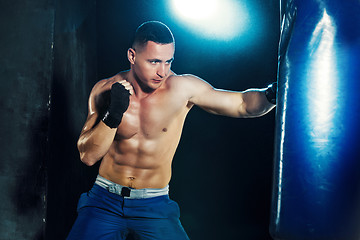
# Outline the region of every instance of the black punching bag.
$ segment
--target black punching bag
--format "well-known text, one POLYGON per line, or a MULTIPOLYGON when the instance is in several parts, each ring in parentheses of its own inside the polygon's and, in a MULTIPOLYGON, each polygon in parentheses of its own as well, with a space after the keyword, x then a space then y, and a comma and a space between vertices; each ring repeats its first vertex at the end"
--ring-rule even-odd
POLYGON ((278 81, 278 101, 277 108, 273 192, 271 214, 270 232, 274 239, 283 240, 329 240, 333 239, 346 240, 360 239, 360 110, 360 0, 282 0, 281 5, 281 36, 279 50, 278 81))

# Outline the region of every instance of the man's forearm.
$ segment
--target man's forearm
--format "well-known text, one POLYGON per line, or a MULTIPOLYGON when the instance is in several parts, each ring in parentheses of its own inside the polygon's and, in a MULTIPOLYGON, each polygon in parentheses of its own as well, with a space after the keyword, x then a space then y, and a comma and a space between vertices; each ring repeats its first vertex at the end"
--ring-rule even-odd
POLYGON ((249 89, 243 92, 243 99, 245 107, 246 112, 247 112, 249 117, 258 117, 264 115, 273 109, 276 105, 269 102, 265 94, 266 89, 249 89))
POLYGON ((115 128, 110 128, 101 121, 92 129, 82 133, 79 139, 77 144, 80 155, 81 161, 85 163, 86 165, 91 166, 101 159, 108 151, 110 147, 113 142, 117 129, 115 128))

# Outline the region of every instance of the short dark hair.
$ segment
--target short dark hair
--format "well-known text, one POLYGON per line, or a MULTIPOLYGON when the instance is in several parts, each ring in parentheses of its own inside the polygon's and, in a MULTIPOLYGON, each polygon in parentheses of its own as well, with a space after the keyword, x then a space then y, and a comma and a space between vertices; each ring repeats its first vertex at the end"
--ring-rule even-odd
POLYGON ((145 46, 148 41, 152 41, 159 44, 167 44, 174 43, 175 41, 173 35, 171 31, 165 24, 158 21, 147 21, 139 26, 136 31, 133 42, 132 47, 134 48, 138 47, 143 48, 141 47, 145 46))

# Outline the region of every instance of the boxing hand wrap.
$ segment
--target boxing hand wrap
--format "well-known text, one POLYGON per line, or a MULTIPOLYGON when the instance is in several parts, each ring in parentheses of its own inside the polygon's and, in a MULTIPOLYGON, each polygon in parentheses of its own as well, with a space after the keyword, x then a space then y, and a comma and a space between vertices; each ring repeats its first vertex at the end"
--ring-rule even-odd
POLYGON ((265 95, 268 101, 273 104, 276 104, 277 92, 277 82, 273 82, 275 83, 270 84, 265 91, 265 95))
POLYGON ((116 83, 112 85, 112 86, 110 94, 111 98, 109 107, 102 120, 105 124, 111 128, 117 128, 122 120, 123 114, 127 109, 129 105, 129 98, 130 94, 128 90, 127 91, 123 85, 119 83, 116 83))

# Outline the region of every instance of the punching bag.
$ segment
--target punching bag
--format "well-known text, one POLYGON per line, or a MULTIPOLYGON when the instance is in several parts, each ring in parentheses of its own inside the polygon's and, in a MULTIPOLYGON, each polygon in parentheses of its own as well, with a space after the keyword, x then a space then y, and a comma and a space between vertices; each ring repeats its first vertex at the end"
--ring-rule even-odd
POLYGON ((360 41, 360 0, 282 0, 281 5, 281 34, 279 48, 278 79, 278 99, 276 121, 273 192, 271 209, 270 232, 275 240, 356 240, 360 239, 360 41))

